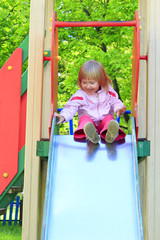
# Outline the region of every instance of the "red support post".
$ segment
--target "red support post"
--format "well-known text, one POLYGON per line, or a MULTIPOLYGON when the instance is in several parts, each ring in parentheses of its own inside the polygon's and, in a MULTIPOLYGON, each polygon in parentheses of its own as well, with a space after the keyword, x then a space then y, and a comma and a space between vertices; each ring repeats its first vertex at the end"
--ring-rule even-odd
POLYGON ((139 25, 139 20, 138 11, 135 12, 135 16, 136 26, 134 27, 133 34, 133 47, 132 64, 132 89, 131 106, 131 115, 135 117, 136 129, 136 137, 138 140, 138 102, 137 104, 138 99, 138 95, 139 79, 139 71, 140 53, 140 42, 139 25))
POLYGON ((57 100, 58 82, 58 27, 57 29, 55 25, 56 23, 57 17, 56 12, 53 13, 52 22, 52 32, 51 49, 51 111, 50 115, 49 130, 49 137, 50 139, 51 128, 53 116, 54 113, 57 109, 57 100))

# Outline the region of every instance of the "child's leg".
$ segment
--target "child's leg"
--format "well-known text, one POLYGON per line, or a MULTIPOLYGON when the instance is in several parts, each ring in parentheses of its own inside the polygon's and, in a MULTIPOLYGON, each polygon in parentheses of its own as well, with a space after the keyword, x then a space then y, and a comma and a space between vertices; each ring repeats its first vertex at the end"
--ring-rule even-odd
POLYGON ((74 135, 74 139, 78 141, 84 141, 85 143, 86 139, 86 136, 84 132, 84 127, 86 123, 90 121, 92 122, 92 120, 87 116, 84 115, 80 117, 78 124, 78 128, 75 130, 74 135))
POLYGON ((77 141, 86 141, 87 135, 88 137, 92 142, 97 143, 99 141, 99 137, 96 129, 94 125, 94 122, 90 119, 91 118, 85 115, 83 115, 79 120, 78 127, 74 133, 74 139, 77 141), (94 136, 91 136, 92 135, 94 136))
POLYGON ((119 139, 124 139, 126 135, 120 127, 119 129, 119 126, 116 120, 114 120, 114 119, 111 115, 107 115, 101 122, 98 127, 98 128, 100 131, 101 138, 106 141, 112 143, 110 142, 121 140, 119 139), (107 133, 108 131, 108 135, 107 133))

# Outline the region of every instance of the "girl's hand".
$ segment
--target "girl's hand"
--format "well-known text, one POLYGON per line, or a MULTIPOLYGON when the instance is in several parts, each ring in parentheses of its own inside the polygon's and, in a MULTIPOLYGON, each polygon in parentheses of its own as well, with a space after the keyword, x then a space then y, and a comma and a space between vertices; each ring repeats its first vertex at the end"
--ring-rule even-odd
POLYGON ((54 113, 54 117, 57 117, 59 121, 58 120, 57 125, 64 122, 65 120, 65 118, 56 112, 54 113))
POLYGON ((117 118, 118 118, 124 114, 126 110, 126 107, 125 106, 123 107, 122 108, 117 110, 116 114, 117 118))

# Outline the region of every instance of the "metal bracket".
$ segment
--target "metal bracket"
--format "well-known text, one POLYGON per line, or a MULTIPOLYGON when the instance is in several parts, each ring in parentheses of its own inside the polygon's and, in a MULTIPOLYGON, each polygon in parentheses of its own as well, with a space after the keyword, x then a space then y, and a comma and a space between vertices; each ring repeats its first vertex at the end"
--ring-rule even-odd
POLYGON ((140 163, 143 159, 144 160, 145 157, 150 156, 150 141, 145 138, 140 138, 139 140, 138 138, 137 149, 139 161, 140 163))

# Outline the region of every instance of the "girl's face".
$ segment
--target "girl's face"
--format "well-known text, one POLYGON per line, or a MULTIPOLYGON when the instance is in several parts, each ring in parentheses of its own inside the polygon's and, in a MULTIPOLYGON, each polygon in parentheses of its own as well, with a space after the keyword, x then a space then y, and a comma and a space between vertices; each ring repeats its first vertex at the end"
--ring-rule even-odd
POLYGON ((97 81, 89 79, 90 80, 86 79, 82 79, 81 82, 81 86, 82 90, 83 90, 89 95, 90 95, 96 92, 97 90, 98 92, 99 87, 99 83, 97 81))

